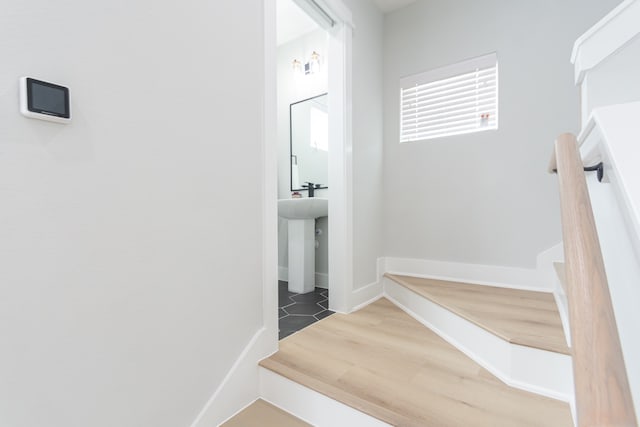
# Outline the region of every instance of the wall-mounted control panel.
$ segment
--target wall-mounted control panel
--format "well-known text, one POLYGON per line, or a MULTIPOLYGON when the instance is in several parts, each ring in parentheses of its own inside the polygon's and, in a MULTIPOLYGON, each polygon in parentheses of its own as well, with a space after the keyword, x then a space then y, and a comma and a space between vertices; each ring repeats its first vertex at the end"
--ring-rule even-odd
POLYGON ((45 120, 60 123, 69 123, 71 118, 69 88, 49 82, 43 81, 28 77, 22 77, 20 80, 20 110, 23 115, 30 118, 45 120))

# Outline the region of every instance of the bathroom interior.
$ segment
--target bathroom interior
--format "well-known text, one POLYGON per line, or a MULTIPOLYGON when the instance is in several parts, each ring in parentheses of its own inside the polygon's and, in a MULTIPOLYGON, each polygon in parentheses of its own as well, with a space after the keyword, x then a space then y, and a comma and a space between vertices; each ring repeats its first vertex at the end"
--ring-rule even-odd
POLYGON ((329 198, 328 177, 328 84, 327 65, 328 33, 292 0, 277 0, 277 84, 278 194, 278 297, 279 338, 282 339, 321 319, 333 314, 328 305, 329 280, 328 275, 328 206, 329 198))

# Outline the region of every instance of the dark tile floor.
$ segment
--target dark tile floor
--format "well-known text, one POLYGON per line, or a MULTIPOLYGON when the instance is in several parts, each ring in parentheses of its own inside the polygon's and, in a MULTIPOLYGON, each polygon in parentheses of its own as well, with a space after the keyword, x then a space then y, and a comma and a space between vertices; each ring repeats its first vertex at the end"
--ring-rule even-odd
POLYGON ((333 311, 328 310, 328 289, 317 288, 312 292, 305 294, 297 294, 288 291, 288 283, 284 281, 279 281, 279 306, 278 310, 279 324, 279 339, 282 339, 308 326, 317 321, 334 313, 333 311))

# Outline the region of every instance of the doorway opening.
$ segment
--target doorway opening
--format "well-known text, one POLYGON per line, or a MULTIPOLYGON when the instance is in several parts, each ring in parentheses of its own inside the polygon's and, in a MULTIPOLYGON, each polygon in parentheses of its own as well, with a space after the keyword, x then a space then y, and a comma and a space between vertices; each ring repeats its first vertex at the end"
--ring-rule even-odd
MULTIPOLYGON (((276 68, 275 74, 266 73, 265 120, 275 117, 277 125, 271 128, 272 141, 265 146, 276 151, 276 155, 265 153, 265 174, 276 169, 276 200, 291 199, 299 194, 304 198, 314 197, 328 199, 328 215, 317 216, 302 242, 312 240, 313 261, 312 285, 303 289, 300 284, 292 289, 288 282, 301 274, 300 264, 308 264, 309 256, 300 255, 306 249, 291 245, 289 219, 277 217, 277 242, 270 241, 269 236, 276 237, 266 232, 266 251, 277 245, 277 254, 265 257, 266 262, 277 259, 278 285, 265 289, 265 326, 279 323, 269 316, 269 301, 278 300, 277 318, 281 321, 280 334, 281 338, 336 311, 344 313, 350 311, 350 298, 352 285, 351 164, 350 92, 351 15, 341 0, 266 0, 277 11, 276 28, 277 38, 274 59, 265 63, 276 68), (298 117, 294 115, 293 106, 302 107, 298 117), (296 137, 304 141, 300 146, 294 144, 296 137), (276 167, 268 163, 277 157, 276 167), (328 129, 319 129, 324 122, 328 129), (304 103, 310 99, 308 109, 304 103)), ((265 201, 266 211, 273 205, 271 201, 265 201)), ((269 141, 269 127, 265 125, 269 141)), ((266 198, 270 196, 267 185, 266 198)), ((264 220, 270 220, 266 212, 264 220)), ((267 279, 274 275, 264 274, 267 279)))

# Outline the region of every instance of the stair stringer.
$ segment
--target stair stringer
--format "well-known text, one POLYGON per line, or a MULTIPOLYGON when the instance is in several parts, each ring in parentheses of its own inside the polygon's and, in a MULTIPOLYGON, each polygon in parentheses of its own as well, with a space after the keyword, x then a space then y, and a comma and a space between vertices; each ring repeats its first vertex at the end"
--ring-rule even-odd
POLYGON ((408 314, 427 327, 507 384, 513 387, 573 404, 573 374, 571 357, 567 355, 510 343, 446 309, 385 277, 383 281, 384 296, 408 314))

